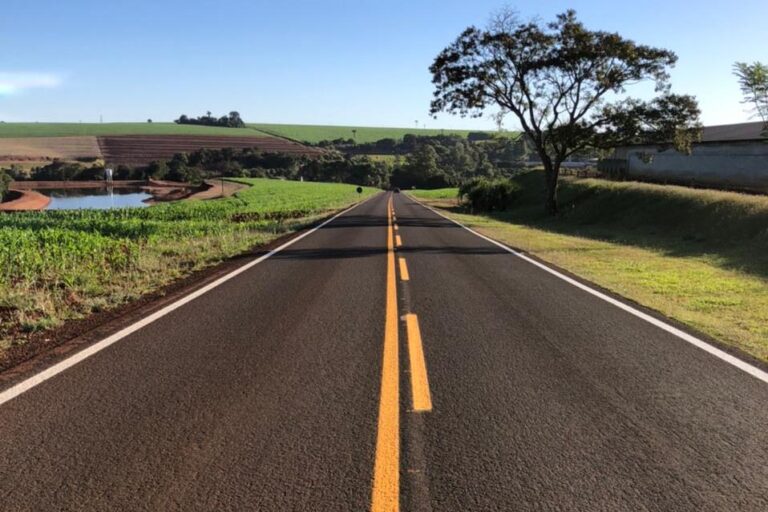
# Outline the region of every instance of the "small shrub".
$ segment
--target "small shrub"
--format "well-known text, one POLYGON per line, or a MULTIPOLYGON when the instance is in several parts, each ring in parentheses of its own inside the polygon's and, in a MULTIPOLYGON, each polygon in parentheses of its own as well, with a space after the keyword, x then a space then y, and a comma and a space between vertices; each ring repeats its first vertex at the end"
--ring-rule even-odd
POLYGON ((459 197, 468 204, 473 211, 500 211, 505 210, 513 205, 520 192, 520 186, 516 183, 509 179, 495 179, 491 180, 483 178, 476 178, 463 184, 459 189, 459 197))

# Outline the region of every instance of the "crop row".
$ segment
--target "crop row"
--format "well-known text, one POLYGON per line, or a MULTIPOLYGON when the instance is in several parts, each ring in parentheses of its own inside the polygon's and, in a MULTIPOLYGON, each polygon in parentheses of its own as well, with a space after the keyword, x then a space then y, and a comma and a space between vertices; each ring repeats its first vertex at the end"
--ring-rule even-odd
MULTIPOLYGON (((251 186, 232 198, 206 201, 186 201, 133 209, 26 212, 0 215, 0 366, 4 348, 11 344, 26 343, 36 331, 48 329, 67 319, 78 318, 91 312, 112 308, 150 292, 185 274, 268 241, 282 233, 300 226, 307 218, 348 205, 361 198, 354 185, 307 183, 261 179, 241 180, 251 186)), ((365 189, 364 195, 375 193, 374 189, 365 189)))

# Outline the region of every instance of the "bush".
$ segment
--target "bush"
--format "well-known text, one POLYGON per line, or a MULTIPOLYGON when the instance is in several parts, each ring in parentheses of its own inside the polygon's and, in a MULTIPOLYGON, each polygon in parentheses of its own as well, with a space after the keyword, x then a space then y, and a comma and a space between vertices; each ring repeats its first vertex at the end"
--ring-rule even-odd
POLYGON ((473 211, 498 211, 505 210, 512 206, 519 194, 521 188, 518 184, 509 179, 497 179, 491 180, 483 178, 477 178, 464 183, 459 189, 459 197, 467 203, 473 211))
POLYGON ((150 177, 157 180, 164 180, 168 172, 168 164, 164 161, 153 161, 148 165, 146 170, 146 174, 150 177))
POLYGON ((103 166, 95 164, 91 166, 85 166, 79 163, 69 162, 56 159, 46 166, 33 168, 31 172, 31 179, 39 181, 74 181, 78 180, 83 181, 104 179, 104 170, 103 166))
POLYGON ((8 189, 9 185, 12 180, 11 176, 8 175, 4 170, 0 170, 0 201, 3 200, 8 189))

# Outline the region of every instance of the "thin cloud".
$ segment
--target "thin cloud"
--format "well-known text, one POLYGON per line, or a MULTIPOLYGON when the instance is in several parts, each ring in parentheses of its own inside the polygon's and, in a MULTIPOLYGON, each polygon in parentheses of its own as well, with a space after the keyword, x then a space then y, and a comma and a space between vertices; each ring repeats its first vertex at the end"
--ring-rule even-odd
POLYGON ((20 72, 0 72, 0 96, 4 96, 16 94, 30 89, 39 88, 56 88, 62 83, 62 79, 58 75, 50 73, 20 72))

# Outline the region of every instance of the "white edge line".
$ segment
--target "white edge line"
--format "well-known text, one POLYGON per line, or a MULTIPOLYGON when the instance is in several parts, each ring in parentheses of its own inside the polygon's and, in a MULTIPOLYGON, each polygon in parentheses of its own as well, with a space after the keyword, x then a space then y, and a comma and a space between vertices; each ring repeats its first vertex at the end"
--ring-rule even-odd
POLYGON ((212 282, 113 334, 42 371, 12 386, 0 394, 0 406, 53 377, 59 374, 135 332, 163 317, 237 276, 313 233, 333 221, 376 196, 377 194, 357 203, 342 211, 306 232, 301 234, 254 260, 249 262, 212 282))
POLYGON ((409 194, 414 201, 421 206, 430 210, 441 217, 463 228, 473 234, 489 242, 584 291, 613 305, 689 343, 730 364, 768 384, 768 373, 706 342, 667 323, 622 302, 588 286, 541 263, 519 252, 504 244, 482 234, 447 216, 433 208, 424 204, 409 194))

